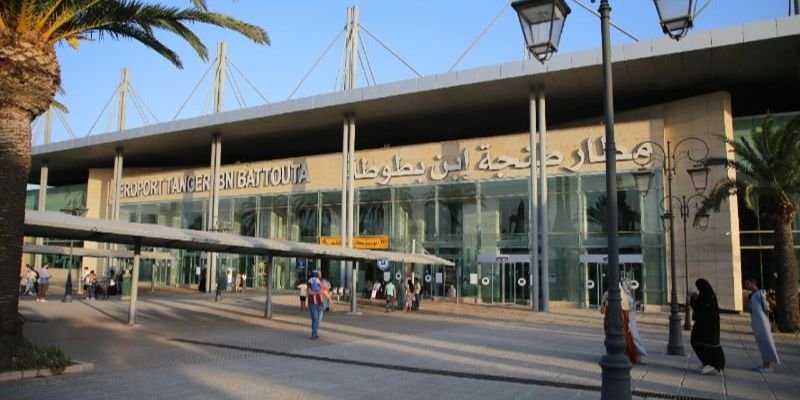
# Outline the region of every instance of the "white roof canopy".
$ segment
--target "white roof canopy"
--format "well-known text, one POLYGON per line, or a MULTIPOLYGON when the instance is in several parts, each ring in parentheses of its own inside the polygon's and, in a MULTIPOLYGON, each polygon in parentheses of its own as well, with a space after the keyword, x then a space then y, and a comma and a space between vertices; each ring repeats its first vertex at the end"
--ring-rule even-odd
MULTIPOLYGON (((82 257, 107 258, 134 258, 134 252, 126 250, 98 249, 93 248, 53 246, 29 244, 23 244, 23 253, 36 254, 41 254, 60 255, 82 257)), ((174 256, 167 252, 141 252, 140 256, 145 259, 162 260, 175 260, 174 256)))
POLYGON ((55 238, 134 245, 138 244, 144 247, 168 248, 238 254, 286 257, 298 257, 360 261, 374 261, 385 260, 404 263, 455 266, 453 262, 430 255, 351 249, 343 247, 261 238, 241 236, 227 233, 211 232, 173 228, 156 225, 124 222, 80 217, 57 212, 29 211, 25 214, 24 232, 26 236, 55 238))

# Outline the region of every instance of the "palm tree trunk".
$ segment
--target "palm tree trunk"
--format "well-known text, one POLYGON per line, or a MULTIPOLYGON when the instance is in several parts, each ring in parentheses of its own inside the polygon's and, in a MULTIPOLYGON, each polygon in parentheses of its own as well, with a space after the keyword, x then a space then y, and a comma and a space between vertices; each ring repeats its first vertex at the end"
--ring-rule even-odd
POLYGON ((19 287, 19 276, 21 264, 23 230, 26 187, 31 165, 31 131, 30 127, 31 121, 30 113, 14 105, 5 104, 0 106, 0 186, 3 190, 0 200, 0 371, 11 367, 11 359, 23 342, 22 322, 18 315, 19 287))
POLYGON ((779 217, 776 222, 774 239, 775 261, 779 275, 777 282, 777 317, 780 330, 786 332, 791 332, 800 328, 800 309, 798 305, 798 295, 797 291, 798 279, 796 258, 792 233, 792 215, 779 217))

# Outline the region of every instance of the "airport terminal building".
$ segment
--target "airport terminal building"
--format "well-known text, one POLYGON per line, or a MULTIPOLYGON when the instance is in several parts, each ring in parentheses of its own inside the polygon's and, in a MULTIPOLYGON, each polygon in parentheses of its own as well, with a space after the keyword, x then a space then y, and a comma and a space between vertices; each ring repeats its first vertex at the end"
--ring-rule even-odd
MULTIPOLYGON (((547 276, 541 276, 552 304, 594 306, 605 289, 606 221, 604 128, 602 124, 602 63, 599 49, 555 56, 547 63, 522 61, 390 83, 154 125, 34 147, 31 183, 47 182, 46 198, 40 202, 38 191, 29 192, 29 209, 65 210, 83 206, 90 217, 335 245, 341 245, 347 145, 342 132, 355 134, 351 176, 354 189, 354 247, 409 252, 427 252, 455 262, 456 267, 398 266, 359 265, 357 285, 384 278, 384 272, 420 275, 428 296, 446 297, 454 292, 464 301, 500 304, 529 302, 530 246, 531 90, 538 89, 537 109, 545 115, 546 129, 536 136, 546 140, 541 157, 534 157, 546 170, 546 186, 538 189, 546 208, 547 252, 547 276), (209 223, 209 207, 215 207, 216 223, 209 223)), ((800 112, 800 16, 704 32, 694 32, 679 42, 663 39, 612 48, 615 86, 618 202, 622 274, 639 283, 637 297, 643 304, 658 306, 668 303, 671 250, 675 250, 679 299, 682 303, 687 271, 689 283, 702 276, 713 284, 723 309, 743 310, 742 280, 751 276, 771 286, 771 230, 762 212, 750 212, 733 195, 720 212, 711 214, 707 230, 694 229, 689 220, 684 242, 681 218, 675 218, 675 244, 669 243, 661 219, 668 181, 658 160, 659 151, 680 144, 675 153, 703 151, 696 138, 708 145, 708 156, 732 156, 722 139, 746 135, 771 111, 780 122, 800 112), (645 197, 637 190, 632 173, 643 166, 655 172, 656 181, 645 197)), ((266 267, 273 266, 275 288, 293 288, 309 268, 318 268, 337 286, 348 286, 351 273, 337 261, 303 260, 220 254, 217 266, 222 280, 229 269, 245 274, 247 287, 263 286, 266 267)), ((174 251, 174 262, 142 268, 142 279, 173 285, 196 285, 209 259, 203 252, 174 251)), ((697 193, 686 170, 695 164, 676 158, 672 195, 690 197, 697 193)), ((709 185, 732 172, 721 169, 710 170, 709 185)), ((84 261, 100 271, 116 261, 84 261)), ((84 241, 85 248, 105 245, 84 241)))

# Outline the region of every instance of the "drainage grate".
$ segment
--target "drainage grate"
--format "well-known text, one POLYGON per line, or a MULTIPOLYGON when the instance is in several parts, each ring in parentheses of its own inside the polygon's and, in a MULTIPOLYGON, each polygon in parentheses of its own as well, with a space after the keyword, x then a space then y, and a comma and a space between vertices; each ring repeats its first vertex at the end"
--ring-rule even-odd
MULTIPOLYGON (((600 392, 602 387, 590 385, 562 382, 555 382, 538 379, 502 376, 425 368, 360 361, 300 354, 255 348, 225 344, 200 341, 190 339, 172 338, 170 341, 227 349, 292 358, 326 362, 407 372, 480 380, 512 383, 579 390, 586 391, 600 392)), ((679 400, 712 400, 707 398, 690 396, 682 396, 643 390, 632 390, 633 396, 645 398, 679 400)))

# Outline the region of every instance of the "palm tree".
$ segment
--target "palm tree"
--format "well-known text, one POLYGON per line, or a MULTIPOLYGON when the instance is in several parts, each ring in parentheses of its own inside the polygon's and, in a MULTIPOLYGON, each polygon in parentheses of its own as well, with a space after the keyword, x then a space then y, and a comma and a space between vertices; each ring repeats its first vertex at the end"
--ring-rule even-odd
POLYGON ((23 342, 21 321, 18 317, 18 274, 21 257, 26 184, 31 164, 31 121, 46 110, 53 100, 61 79, 55 44, 65 44, 77 49, 81 40, 133 39, 150 48, 181 69, 182 64, 178 55, 155 36, 155 28, 171 32, 187 42, 204 61, 208 58, 207 49, 187 25, 194 23, 208 24, 232 30, 259 44, 269 44, 269 38, 263 29, 205 9, 205 1, 194 0, 195 7, 184 9, 140 2, 135 0, 3 0, 0 4, 0 194, 0 295, 0 370, 9 368, 12 356, 23 342))
POLYGON ((780 277, 777 281, 777 316, 779 328, 783 331, 793 331, 800 328, 800 312, 798 306, 796 258, 792 233, 792 222, 796 215, 800 196, 800 116, 794 118, 782 126, 775 126, 772 117, 768 115, 764 120, 762 126, 753 129, 751 137, 736 140, 724 139, 733 149, 736 159, 717 157, 706 160, 706 165, 723 165, 736 172, 736 178, 723 178, 715 184, 708 198, 697 215, 710 210, 719 211, 720 207, 732 193, 740 193, 747 207, 755 211, 755 204, 770 204, 774 210, 771 214, 775 225, 774 244, 774 257, 776 269, 780 277))

